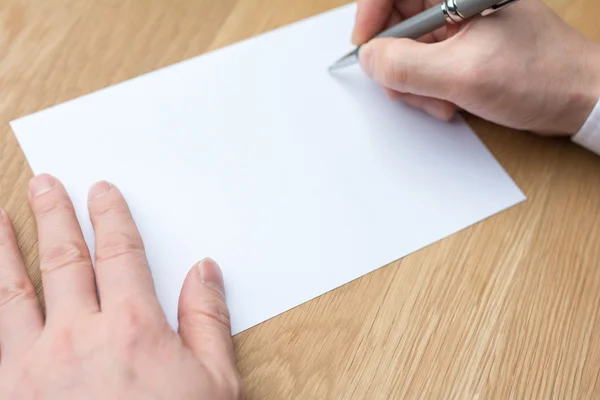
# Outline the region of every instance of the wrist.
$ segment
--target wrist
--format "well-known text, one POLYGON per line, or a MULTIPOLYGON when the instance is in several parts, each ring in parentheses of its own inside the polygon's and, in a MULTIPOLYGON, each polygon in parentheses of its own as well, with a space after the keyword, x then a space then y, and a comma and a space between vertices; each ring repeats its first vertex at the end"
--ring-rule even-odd
POLYGON ((580 83, 570 89, 572 89, 567 95, 567 106, 565 107, 564 126, 565 132, 572 136, 579 132, 600 100, 600 45, 595 43, 591 43, 579 66, 579 76, 572 77, 580 83))

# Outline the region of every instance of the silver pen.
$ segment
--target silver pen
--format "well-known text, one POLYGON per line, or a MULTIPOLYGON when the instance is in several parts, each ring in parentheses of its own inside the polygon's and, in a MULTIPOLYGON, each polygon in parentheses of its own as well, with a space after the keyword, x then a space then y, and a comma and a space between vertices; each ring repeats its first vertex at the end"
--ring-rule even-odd
MULTIPOLYGON (((478 15, 488 15, 502 8, 518 1, 519 0, 444 0, 441 4, 432 7, 382 32, 373 38, 378 38, 387 37, 417 39, 425 34, 430 33, 448 24, 455 24, 463 22, 478 15)), ((358 62, 358 55, 361 45, 329 67, 330 71, 338 69, 354 64, 358 62)))

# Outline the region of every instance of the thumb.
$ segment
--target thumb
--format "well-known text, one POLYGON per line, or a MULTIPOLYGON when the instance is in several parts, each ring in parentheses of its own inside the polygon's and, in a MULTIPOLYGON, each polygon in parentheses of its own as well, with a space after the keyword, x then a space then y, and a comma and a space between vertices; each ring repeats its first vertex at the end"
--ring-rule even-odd
POLYGON ((429 43, 423 43, 407 39, 382 38, 375 39, 361 47, 359 54, 361 66, 366 74, 385 87, 402 93, 406 93, 452 101, 450 97, 453 87, 456 83, 451 74, 453 73, 452 62, 447 54, 451 54, 449 49, 443 48, 448 46, 447 42, 429 43))
POLYGON ((227 368, 235 368, 235 357, 231 334, 230 315, 225 301, 223 276, 219 266, 211 259, 204 259, 190 270, 184 282, 179 301, 178 317, 179 321, 179 333, 185 345, 193 352, 196 357, 207 359, 216 364, 225 364, 220 366, 227 368))

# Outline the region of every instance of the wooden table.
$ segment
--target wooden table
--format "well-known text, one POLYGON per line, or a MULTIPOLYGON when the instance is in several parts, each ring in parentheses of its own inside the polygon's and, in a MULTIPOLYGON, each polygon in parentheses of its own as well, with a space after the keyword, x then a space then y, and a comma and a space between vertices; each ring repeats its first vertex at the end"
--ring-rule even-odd
MULTIPOLYGON (((550 140, 504 129, 474 118, 467 119, 528 197, 528 201, 235 337, 239 364, 251 399, 382 399, 408 397, 467 398, 600 398, 600 159, 565 140, 550 140)), ((0 7, 0 205, 12 215, 29 271, 41 295, 35 225, 26 201, 27 183, 32 174, 8 125, 10 120, 309 16, 343 4, 345 0, 2 0, 0 7)), ((600 41, 600 3, 596 0, 546 0, 555 10, 588 36, 600 41)))

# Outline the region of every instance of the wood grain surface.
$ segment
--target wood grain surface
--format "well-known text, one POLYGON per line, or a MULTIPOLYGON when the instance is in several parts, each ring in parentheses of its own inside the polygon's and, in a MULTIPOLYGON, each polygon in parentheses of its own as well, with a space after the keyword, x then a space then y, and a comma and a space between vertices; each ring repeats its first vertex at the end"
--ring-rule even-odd
MULTIPOLYGON (((557 398, 599 399, 600 391, 600 159, 566 140, 540 138, 502 128, 469 116, 468 121, 528 197, 528 201, 234 337, 238 358, 250 399, 372 399, 421 398, 544 399, 557 398)), ((8 124, 14 119, 79 96, 344 4, 343 0, 1 0, 0 5, 0 204, 13 218, 28 268, 41 296, 35 225, 26 201, 27 183, 32 174, 8 124)), ((548 4, 586 35, 600 42, 600 3, 596 0, 547 0, 548 4)))

